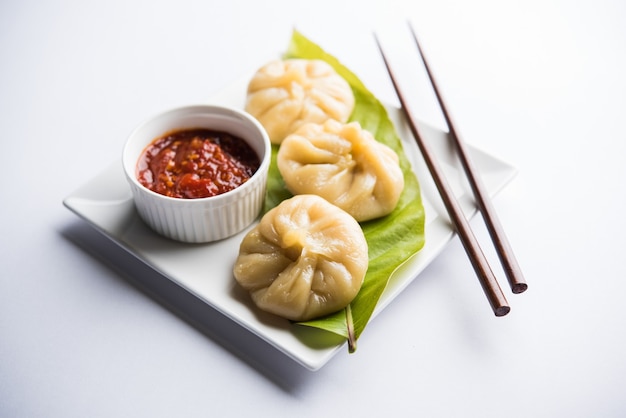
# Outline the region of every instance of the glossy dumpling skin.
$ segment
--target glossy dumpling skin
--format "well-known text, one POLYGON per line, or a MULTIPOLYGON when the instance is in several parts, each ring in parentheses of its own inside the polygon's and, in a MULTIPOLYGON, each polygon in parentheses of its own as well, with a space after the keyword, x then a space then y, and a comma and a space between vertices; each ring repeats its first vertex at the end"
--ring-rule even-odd
POLYGON ((296 321, 303 321, 323 316, 337 311, 348 305, 360 290, 368 265, 368 246, 360 226, 350 215, 318 196, 310 195, 299 195, 286 200, 265 214, 259 223, 243 238, 233 271, 235 278, 242 287, 249 291, 253 301, 262 310, 296 321))
POLYGON ((284 140, 278 152, 277 165, 288 189, 294 194, 317 194, 351 214, 358 221, 365 221, 386 215, 393 211, 397 204, 404 186, 404 177, 399 165, 398 155, 389 147, 375 140, 371 133, 361 128, 357 122, 345 124, 330 120, 322 124, 308 124, 303 126, 284 140))
POLYGON ((355 99, 349 84, 327 63, 320 60, 290 59, 273 61, 260 68, 249 82, 246 101, 245 110, 259 120, 267 131, 272 143, 280 144, 285 137, 304 123, 311 122, 321 123, 328 119, 332 119, 344 122, 348 120, 354 107, 355 99))

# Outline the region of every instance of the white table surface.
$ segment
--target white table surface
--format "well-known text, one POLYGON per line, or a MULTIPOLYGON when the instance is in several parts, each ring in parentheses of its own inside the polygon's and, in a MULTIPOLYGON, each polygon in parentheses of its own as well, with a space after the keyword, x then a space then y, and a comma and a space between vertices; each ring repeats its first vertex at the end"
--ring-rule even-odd
MULTIPOLYGON (((626 316, 625 219, 626 5, 623 1, 306 1, 60 1, 6 0, 0 3, 0 118, 3 178, 0 211, 0 416, 9 417, 367 416, 480 417, 626 417, 626 316), (218 315, 201 316, 193 305, 183 312, 165 305, 143 290, 142 281, 155 279, 155 274, 125 254, 61 205, 63 198, 119 158, 127 134, 139 122, 160 110, 191 103, 198 103, 283 50, 294 26, 339 58, 383 101, 397 102, 372 38, 375 29, 398 60, 412 61, 406 19, 414 22, 465 140, 516 166, 520 173, 494 201, 529 282, 529 290, 520 296, 507 293, 513 311, 503 319, 493 317, 457 238, 364 332, 356 354, 340 353, 319 371, 309 372, 218 315)), ((421 117, 437 126, 443 122, 427 93, 416 101, 421 117)))

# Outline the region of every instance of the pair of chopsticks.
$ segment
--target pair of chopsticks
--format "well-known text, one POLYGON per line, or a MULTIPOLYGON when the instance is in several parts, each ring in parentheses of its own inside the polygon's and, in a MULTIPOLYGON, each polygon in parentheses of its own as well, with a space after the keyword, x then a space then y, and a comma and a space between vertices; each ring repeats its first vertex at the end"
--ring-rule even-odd
MULTIPOLYGON (((375 34, 376 42, 411 129, 452 221, 492 308, 496 316, 503 316, 509 313, 510 307, 457 199, 453 193, 433 152, 424 138, 417 122, 409 110, 407 102, 380 42, 375 34)), ((481 179, 469 156, 467 147, 457 131, 420 45, 413 27, 409 24, 410 31, 422 60, 446 122, 450 136, 455 143, 459 158, 466 174, 475 198, 513 293, 523 293, 527 288, 525 280, 481 179)))

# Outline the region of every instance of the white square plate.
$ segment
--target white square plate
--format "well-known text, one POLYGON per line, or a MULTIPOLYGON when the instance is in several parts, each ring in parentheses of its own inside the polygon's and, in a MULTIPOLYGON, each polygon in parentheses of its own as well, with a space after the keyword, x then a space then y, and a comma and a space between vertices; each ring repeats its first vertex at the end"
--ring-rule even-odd
MULTIPOLYGON (((258 311, 236 283, 232 274, 232 266, 238 252, 240 242, 248 229, 228 239, 213 243, 198 245, 182 244, 159 236, 148 228, 139 218, 135 210, 130 190, 123 173, 121 160, 99 174, 64 200, 64 205, 129 252, 197 298, 255 334, 308 369, 315 371, 327 363, 346 343, 329 333, 329 338, 319 339, 320 331, 292 324, 286 320, 258 311)), ((453 231, 441 199, 400 110, 388 107, 389 114, 402 140, 405 151, 419 180, 426 213, 426 245, 395 272, 374 313, 373 318, 405 288, 438 255, 453 236, 453 231)), ((451 184, 468 216, 472 216, 477 212, 470 191, 445 132, 424 126, 427 139, 435 148, 451 184)), ((511 166, 477 149, 472 149, 473 158, 491 195, 495 195, 514 177, 516 170, 511 166)), ((215 103, 243 108, 248 80, 243 78, 210 101, 215 103)))

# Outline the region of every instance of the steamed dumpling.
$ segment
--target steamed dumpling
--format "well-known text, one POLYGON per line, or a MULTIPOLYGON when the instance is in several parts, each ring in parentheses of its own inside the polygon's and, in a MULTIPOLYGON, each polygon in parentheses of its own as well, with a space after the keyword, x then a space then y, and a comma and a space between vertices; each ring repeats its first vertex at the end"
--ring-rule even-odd
POLYGON ((344 124, 330 120, 322 124, 306 124, 285 139, 278 152, 277 165, 288 189, 294 194, 315 194, 320 196, 351 214, 357 221, 365 221, 386 215, 393 211, 397 204, 404 186, 404 177, 399 165, 398 155, 389 147, 375 140, 371 133, 361 128, 358 122, 344 124))
POLYGON ((254 302, 262 310, 296 321, 303 321, 333 313, 347 306, 360 290, 368 265, 368 247, 363 233, 358 223, 348 214, 320 197, 312 195, 299 195, 286 200, 265 214, 260 221, 244 238, 240 246, 240 251, 233 270, 235 278, 242 287, 249 291, 254 302))
POLYGON ((304 123, 311 122, 321 123, 331 118, 343 122, 347 121, 353 110, 355 101, 353 93, 349 85, 329 64, 320 60, 289 59, 281 61, 272 61, 258 70, 249 83, 245 110, 260 121, 267 131, 272 143, 280 144, 284 138, 304 123))

